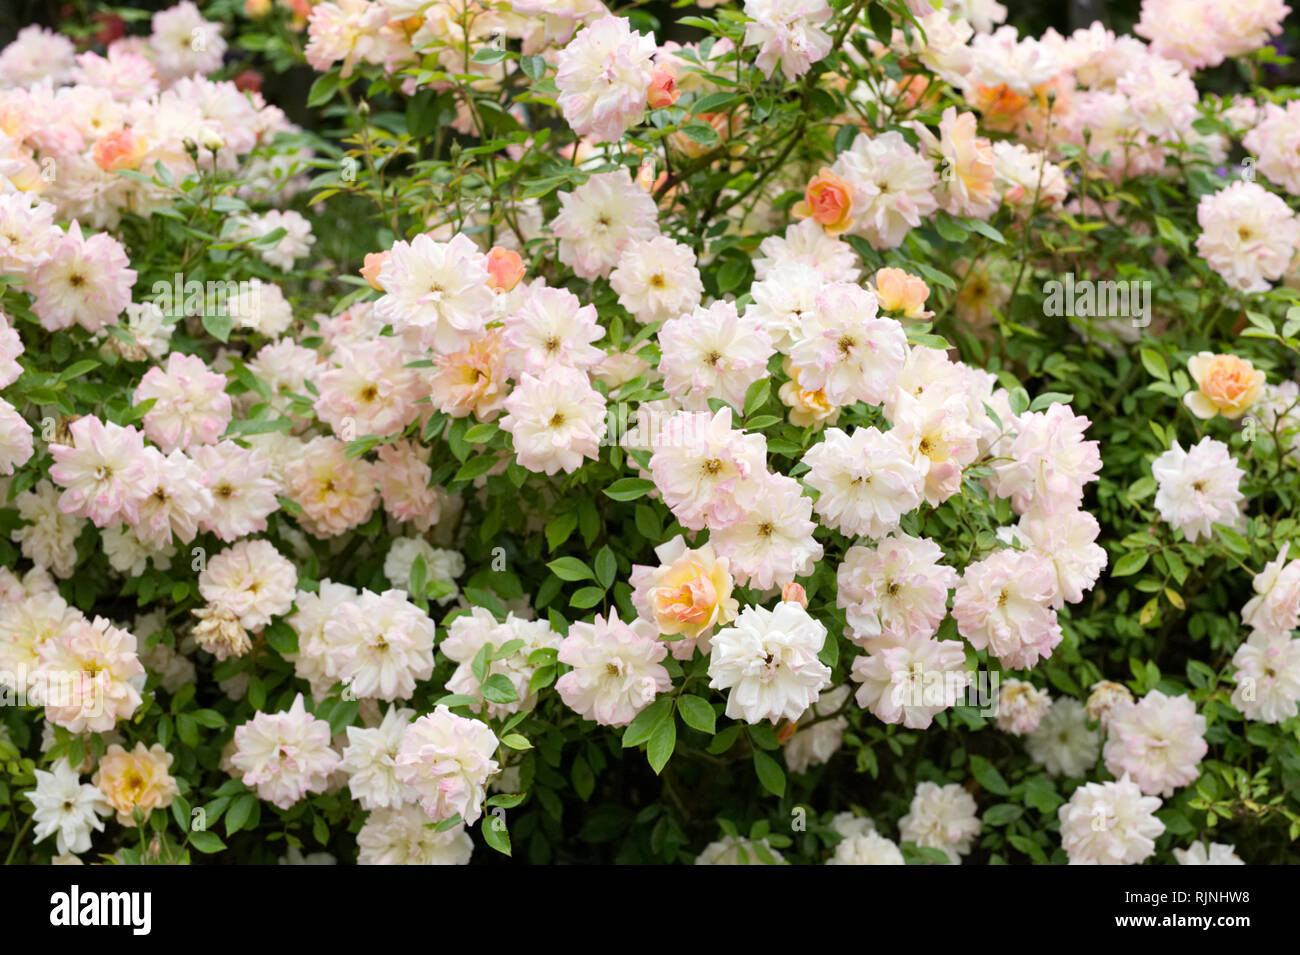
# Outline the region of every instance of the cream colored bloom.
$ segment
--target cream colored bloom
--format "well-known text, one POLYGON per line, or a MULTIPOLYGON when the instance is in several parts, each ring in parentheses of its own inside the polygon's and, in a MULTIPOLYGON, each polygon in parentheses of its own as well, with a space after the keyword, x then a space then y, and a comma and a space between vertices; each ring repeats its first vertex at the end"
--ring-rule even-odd
POLYGON ((1233 355, 1202 352, 1188 360, 1188 369, 1196 384, 1197 390, 1188 392, 1184 397, 1184 404, 1199 418, 1208 419, 1220 414, 1229 419, 1237 419, 1261 397, 1266 381, 1265 373, 1254 368, 1251 362, 1233 355))
POLYGON ((689 658, 697 644, 703 653, 709 650, 708 636, 716 626, 729 624, 737 616, 738 604, 732 595, 733 582, 728 559, 717 557, 711 545, 690 550, 680 535, 655 549, 661 563, 656 567, 638 565, 632 570, 633 602, 642 617, 655 625, 660 634, 683 637, 671 646, 677 658, 689 658))
POLYGON ((132 750, 128 751, 116 744, 109 746, 92 780, 117 812, 117 821, 124 826, 134 826, 133 812, 138 806, 146 816, 153 810, 167 808, 179 790, 169 771, 173 758, 160 743, 146 749, 144 742, 137 742, 132 750))

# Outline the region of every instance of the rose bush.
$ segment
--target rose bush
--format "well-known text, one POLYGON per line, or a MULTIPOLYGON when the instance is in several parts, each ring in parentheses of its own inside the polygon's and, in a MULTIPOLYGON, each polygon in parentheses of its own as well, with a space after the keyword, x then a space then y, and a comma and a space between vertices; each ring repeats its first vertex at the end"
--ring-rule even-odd
POLYGON ((142 18, 102 12, 61 32, 29 25, 0 54, 0 519, 10 539, 0 544, 0 830, 9 862, 467 862, 904 863, 1291 863, 1300 830, 1300 552, 1300 385, 1300 99, 1283 83, 1281 0, 1145 0, 1133 32, 1020 33, 994 0, 749 0, 652 13, 585 2, 378 0, 185 3, 142 18), (310 91, 275 103, 257 89, 305 70, 310 91))

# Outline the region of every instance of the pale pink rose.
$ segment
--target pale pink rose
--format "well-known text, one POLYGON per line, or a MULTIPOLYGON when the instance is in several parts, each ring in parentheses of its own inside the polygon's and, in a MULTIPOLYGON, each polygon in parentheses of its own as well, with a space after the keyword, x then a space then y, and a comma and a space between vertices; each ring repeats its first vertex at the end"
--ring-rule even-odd
POLYGON ((119 720, 130 718, 142 702, 138 686, 142 685, 145 671, 137 656, 137 642, 135 636, 110 624, 105 618, 95 617, 93 621, 78 618, 59 634, 41 643, 34 677, 39 677, 45 687, 43 702, 47 720, 74 733, 105 732, 112 729, 119 720))
POLYGON ((132 427, 123 427, 88 415, 78 419, 68 426, 72 444, 51 444, 49 449, 55 461, 49 473, 52 480, 64 488, 58 506, 66 513, 89 518, 99 527, 107 527, 121 520, 133 524, 137 519, 141 503, 157 488, 158 475, 145 449, 143 436, 132 427))
POLYGON ((507 372, 505 364, 506 350, 503 329, 492 329, 473 339, 460 351, 435 355, 434 360, 436 369, 430 380, 433 406, 442 412, 461 419, 473 413, 479 421, 491 421, 502 411, 508 387, 507 372))
POLYGON ((653 77, 653 62, 656 46, 653 36, 632 32, 628 19, 606 15, 583 30, 559 53, 555 81, 560 91, 558 102, 566 120, 577 135, 601 142, 616 142, 627 129, 640 122, 647 105, 647 91, 653 77))
POLYGON ((660 693, 672 688, 672 680, 660 662, 667 654, 667 647, 658 639, 653 624, 641 619, 627 625, 612 611, 607 619, 598 614, 592 623, 579 622, 571 624, 568 635, 560 646, 558 661, 574 668, 557 680, 556 688, 565 704, 583 717, 605 726, 625 726, 660 693))
POLYGON ((225 391, 227 380, 224 375, 211 371, 202 359, 172 351, 163 367, 154 366, 146 372, 136 390, 135 399, 137 404, 153 399, 155 403, 145 414, 143 420, 145 433, 165 454, 177 449, 187 449, 194 445, 210 445, 218 441, 232 418, 232 401, 225 391))
POLYGON ((1004 668, 1015 669, 1027 668, 1050 656, 1062 638, 1061 628, 1051 604, 1058 587, 1052 569, 1037 556, 1027 552, 1001 550, 967 567, 955 591, 952 613, 960 632, 977 649, 988 649, 1004 668))
POLYGON ((290 497, 302 508, 303 514, 298 522, 313 536, 323 538, 337 535, 358 526, 368 519, 379 499, 374 484, 373 465, 360 458, 347 456, 345 444, 331 437, 317 437, 304 446, 300 457, 289 463, 286 469, 286 489, 290 497))
POLYGON ((255 788, 258 797, 286 811, 309 792, 324 792, 330 775, 338 768, 341 758, 330 746, 331 738, 329 724, 306 711, 301 692, 295 698, 289 710, 275 713, 259 712, 249 721, 236 728, 234 735, 235 751, 230 761, 246 785, 255 788))
POLYGON ((1103 754, 1107 769, 1114 775, 1131 777, 1145 794, 1171 797, 1178 788, 1194 782, 1199 775, 1199 764, 1208 751, 1205 717, 1197 713, 1195 703, 1187 696, 1169 697, 1159 690, 1152 690, 1137 703, 1114 714, 1109 721, 1108 735, 1103 754))

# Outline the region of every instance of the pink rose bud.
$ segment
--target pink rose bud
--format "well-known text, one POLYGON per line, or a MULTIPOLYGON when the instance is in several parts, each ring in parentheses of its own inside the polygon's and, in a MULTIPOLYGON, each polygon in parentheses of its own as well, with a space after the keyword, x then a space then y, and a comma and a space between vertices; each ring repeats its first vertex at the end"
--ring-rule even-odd
POLYGON ((498 292, 505 293, 514 289, 525 276, 525 268, 521 257, 517 252, 495 245, 488 253, 488 269, 490 277, 489 285, 498 292))
POLYGON ((647 89, 647 100, 650 107, 655 109, 668 107, 676 103, 681 94, 676 84, 673 73, 662 67, 656 67, 652 72, 651 79, 647 89))
POLYGON ((802 608, 806 609, 808 605, 808 600, 804 587, 795 582, 791 582, 784 585, 782 589, 782 602, 791 602, 799 604, 802 608))

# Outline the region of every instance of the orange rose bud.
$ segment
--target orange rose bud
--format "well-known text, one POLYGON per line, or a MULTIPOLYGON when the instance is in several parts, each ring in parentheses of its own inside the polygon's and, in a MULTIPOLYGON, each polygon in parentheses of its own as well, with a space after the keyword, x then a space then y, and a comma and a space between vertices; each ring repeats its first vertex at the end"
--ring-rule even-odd
POLYGON ((385 291, 378 283, 378 277, 381 269, 390 256, 391 252, 386 251, 366 254, 360 274, 375 291, 385 291))
POLYGON ((289 0, 288 4, 292 14, 292 21, 294 29, 300 29, 305 26, 312 10, 312 5, 311 0, 289 0))
POLYGON ((789 582, 784 585, 782 589, 782 601, 796 603, 805 609, 809 606, 805 588, 796 582, 789 582))
POLYGON ((680 91, 677 87, 674 74, 670 71, 662 67, 656 67, 652 72, 651 79, 647 89, 647 100, 650 107, 656 109, 668 107, 674 105, 680 97, 680 91))
POLYGON ((496 292, 507 293, 514 289, 525 276, 525 268, 521 257, 517 252, 495 245, 488 253, 488 269, 491 278, 489 284, 496 292))
POLYGON ((801 218, 812 218, 822 225, 828 234, 838 234, 847 230, 852 224, 852 186, 827 168, 823 168, 810 181, 805 191, 805 197, 793 207, 793 214, 801 218))
POLYGON ((798 728, 798 721, 784 720, 776 730, 775 734, 779 742, 784 745, 794 736, 798 728))
POLYGON ((923 309, 931 288, 920 278, 897 268, 887 267, 879 269, 875 276, 875 294, 881 309, 890 312, 901 313, 902 317, 915 320, 922 320, 933 316, 933 312, 923 309))
POLYGON ((126 169, 136 169, 148 147, 145 141, 128 127, 105 135, 96 142, 92 151, 93 160, 104 172, 111 172, 126 169))
POLYGON ((896 84, 899 97, 899 104, 909 109, 916 109, 930 86, 930 81, 925 75, 914 74, 906 77, 896 84))

